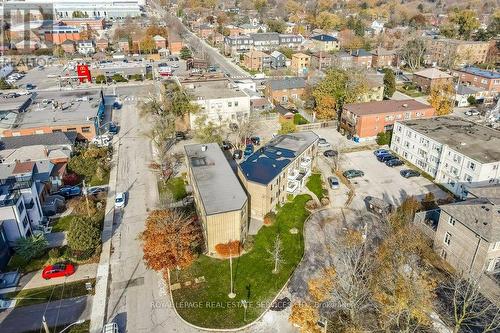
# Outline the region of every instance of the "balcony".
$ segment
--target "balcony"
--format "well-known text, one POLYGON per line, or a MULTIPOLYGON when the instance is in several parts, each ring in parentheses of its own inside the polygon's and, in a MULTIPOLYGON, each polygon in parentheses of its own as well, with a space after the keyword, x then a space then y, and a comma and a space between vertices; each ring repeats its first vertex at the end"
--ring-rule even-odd
POLYGON ((290 171, 288 173, 288 178, 287 176, 288 181, 295 181, 299 175, 299 170, 294 169, 290 169, 290 171))
POLYGON ((0 197, 0 207, 11 206, 16 204, 21 194, 19 191, 14 191, 7 194, 1 194, 0 197))
POLYGON ((287 185, 287 193, 292 194, 293 194, 298 190, 299 186, 299 182, 297 181, 289 181, 287 185))
POLYGON ((313 158, 307 157, 303 157, 300 163, 300 167, 303 169, 309 169, 311 165, 312 159, 313 158))

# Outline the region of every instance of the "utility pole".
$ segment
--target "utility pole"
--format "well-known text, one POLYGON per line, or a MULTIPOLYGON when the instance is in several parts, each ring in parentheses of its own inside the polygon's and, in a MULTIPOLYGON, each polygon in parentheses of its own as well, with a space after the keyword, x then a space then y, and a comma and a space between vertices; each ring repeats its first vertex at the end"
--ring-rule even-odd
POLYGON ((83 180, 83 189, 86 201, 86 205, 88 217, 90 217, 90 209, 88 197, 88 193, 86 185, 85 180, 83 180))
POLYGON ((235 298, 236 294, 234 293, 233 284, 232 266, 232 259, 231 246, 231 242, 228 242, 229 251, 230 259, 230 292, 228 295, 228 297, 232 299, 235 298))
POLYGON ((50 333, 50 331, 47 324, 45 316, 43 314, 42 319, 42 325, 44 329, 45 333, 50 333))

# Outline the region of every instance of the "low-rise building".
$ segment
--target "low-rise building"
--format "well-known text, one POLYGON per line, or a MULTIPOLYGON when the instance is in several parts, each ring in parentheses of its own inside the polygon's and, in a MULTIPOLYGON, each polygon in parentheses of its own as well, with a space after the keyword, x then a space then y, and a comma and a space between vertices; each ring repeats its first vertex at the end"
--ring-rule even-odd
POLYGON ((270 54, 271 62, 271 68, 276 69, 280 69, 286 67, 286 61, 287 59, 285 55, 278 51, 274 51, 270 54))
POLYGON ((492 98, 496 96, 500 91, 500 73, 496 71, 490 70, 485 70, 475 67, 465 67, 465 68, 458 70, 453 71, 453 75, 459 78, 458 79, 459 83, 472 86, 487 91, 492 98))
POLYGON ((393 131, 394 123, 399 120, 427 118, 435 115, 435 111, 431 106, 424 104, 412 99, 407 100, 392 100, 376 101, 364 103, 345 104, 341 116, 341 127, 353 136, 359 138, 359 141, 375 139, 378 133, 389 131, 393 131))
POLYGON ((353 65, 359 67, 366 68, 370 68, 372 65, 372 54, 363 49, 356 49, 351 52, 352 60, 353 65))
POLYGON ((65 18, 58 21, 65 25, 71 27, 80 28, 84 30, 96 30, 94 31, 104 30, 105 23, 105 19, 103 18, 90 17, 88 18, 65 18))
POLYGON ((164 37, 159 35, 155 35, 153 38, 154 43, 157 50, 162 49, 167 47, 167 39, 164 37))
POLYGON ((101 52, 106 52, 109 46, 109 42, 108 39, 104 38, 98 38, 96 42, 96 50, 100 51, 101 52))
POLYGON ((307 179, 316 163, 318 136, 312 132, 300 132, 278 136, 252 154, 238 166, 238 175, 247 192, 249 203, 250 218, 262 220, 267 213, 275 209, 277 205, 285 203, 288 195, 296 195, 305 184, 307 179))
POLYGON ((248 200, 246 194, 219 145, 215 143, 208 144, 197 144, 184 146, 188 169, 188 176, 189 182, 193 189, 193 194, 199 218, 202 226, 205 244, 205 251, 212 255, 216 253, 215 247, 219 244, 226 244, 232 241, 239 241, 242 245, 246 239, 248 228, 248 200))
POLYGON ((251 70, 263 71, 269 69, 271 66, 271 56, 261 51, 253 50, 243 55, 243 65, 247 68, 251 70))
POLYGON ((130 46, 128 38, 123 38, 118 41, 118 50, 126 54, 130 53, 130 46))
POLYGON ((75 27, 60 25, 54 25, 49 29, 44 32, 45 40, 46 42, 50 42, 54 45, 60 45, 64 43, 64 42, 68 40, 76 42, 81 39, 80 33, 80 29, 75 27))
POLYGON ((340 48, 339 42, 337 38, 330 35, 324 34, 320 34, 310 37, 310 38, 315 46, 316 47, 314 47, 316 51, 328 52, 335 51, 339 50, 340 48))
POLYGON ((490 42, 486 41, 472 41, 442 38, 427 38, 425 41, 426 45, 426 49, 424 57, 424 62, 429 65, 438 66, 449 68, 471 64, 480 64, 485 62, 490 48, 490 42))
POLYGON ((426 92, 430 92, 433 87, 439 85, 448 83, 453 84, 453 77, 447 73, 439 70, 435 68, 428 68, 414 73, 412 78, 412 82, 419 87, 422 91, 426 92))
POLYGON ((463 198, 467 197, 467 187, 478 184, 499 182, 500 176, 500 132, 496 130, 468 121, 462 118, 450 116, 443 116, 429 119, 418 119, 402 121, 397 121, 394 126, 391 144, 391 149, 396 153, 432 177, 437 183, 441 184, 457 196, 463 198))
POLYGON ((371 62, 372 67, 376 68, 380 68, 397 66, 397 55, 396 50, 388 50, 381 47, 379 47, 372 51, 371 50, 372 58, 372 64, 371 62))
POLYGON ((292 55, 291 64, 291 68, 293 72, 298 74, 299 75, 307 75, 308 72, 310 67, 311 58, 309 55, 302 53, 296 53, 292 55))
POLYGON ((190 125, 192 129, 197 129, 197 119, 201 117, 206 117, 205 122, 211 122, 216 124, 233 123, 238 123, 242 120, 250 117, 250 97, 236 85, 227 80, 212 80, 183 83, 183 87, 188 93, 194 97, 193 103, 195 103, 199 106, 199 110, 194 114, 190 114, 190 125))
POLYGON ((320 70, 324 70, 329 68, 333 66, 336 59, 335 57, 336 56, 331 53, 321 51, 311 54, 311 68, 317 69, 320 70))
POLYGON ((460 107, 466 107, 470 105, 470 98, 472 97, 476 103, 483 103, 490 99, 488 98, 489 96, 488 92, 484 89, 466 85, 458 84, 455 90, 455 106, 460 107))
POLYGON ((224 40, 224 53, 229 56, 233 57, 249 51, 253 49, 265 52, 271 52, 281 47, 288 47, 294 49, 298 49, 305 39, 300 35, 291 35, 272 32, 273 33, 258 33, 246 35, 226 36, 224 40))
POLYGON ((298 78, 276 79, 266 81, 265 94, 269 99, 275 103, 285 103, 292 100, 299 100, 305 91, 306 83, 305 79, 297 77, 298 78))
POLYGON ((89 55, 95 53, 95 48, 93 40, 79 40, 77 43, 77 52, 83 55, 89 55))

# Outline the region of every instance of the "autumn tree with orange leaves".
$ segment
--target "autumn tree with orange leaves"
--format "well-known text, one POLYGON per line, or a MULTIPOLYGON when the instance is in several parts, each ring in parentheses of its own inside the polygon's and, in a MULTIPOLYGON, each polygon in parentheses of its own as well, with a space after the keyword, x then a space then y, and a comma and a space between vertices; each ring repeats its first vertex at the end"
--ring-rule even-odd
POLYGON ((187 267, 195 260, 196 256, 195 248, 197 244, 201 239, 201 234, 199 226, 193 218, 177 210, 154 210, 149 215, 146 221, 146 228, 140 236, 143 246, 143 257, 147 267, 156 271, 165 273, 166 270, 177 268, 183 268, 187 267))

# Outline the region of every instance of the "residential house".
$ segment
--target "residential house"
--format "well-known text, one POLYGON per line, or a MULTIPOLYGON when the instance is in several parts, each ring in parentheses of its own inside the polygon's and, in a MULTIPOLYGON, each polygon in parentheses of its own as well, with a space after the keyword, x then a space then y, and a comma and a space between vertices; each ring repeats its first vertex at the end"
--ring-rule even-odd
POLYGON ((243 65, 250 70, 256 70, 261 72, 270 68, 271 66, 271 56, 261 51, 255 50, 251 50, 251 51, 243 55, 243 65))
POLYGON ((212 25, 208 24, 202 24, 198 26, 196 30, 195 30, 198 36, 204 39, 208 39, 214 32, 214 28, 212 25))
POLYGON ((397 58, 398 58, 396 50, 388 50, 381 47, 379 47, 372 51, 371 50, 372 58, 372 67, 376 68, 380 68, 397 66, 397 58))
POLYGON ((167 47, 167 39, 164 37, 159 35, 155 35, 153 38, 153 40, 155 44, 156 49, 158 50, 163 48, 163 49, 167 47))
POLYGON ((278 51, 274 51, 270 54, 271 62, 271 68, 276 69, 280 69, 286 67, 286 63, 287 57, 286 59, 285 55, 278 51))
POLYGON ((250 34, 262 32, 267 32, 267 27, 264 25, 262 25, 257 22, 251 22, 253 23, 249 23, 243 24, 239 26, 241 35, 242 34, 250 34))
POLYGON ((62 50, 66 53, 70 54, 74 54, 76 51, 76 46, 74 41, 70 40, 65 40, 61 45, 62 50))
POLYGON ((347 69, 352 67, 355 65, 354 58, 350 53, 342 51, 338 52, 332 56, 332 66, 338 67, 343 69, 347 69))
POLYGON ((453 68, 459 66, 475 64, 480 64, 485 62, 490 48, 490 43, 487 41, 471 41, 442 38, 426 38, 425 42, 426 46, 426 52, 424 56, 424 62, 429 65, 449 68, 453 68))
POLYGON ((93 40, 79 40, 77 43, 77 52, 83 55, 90 55, 94 53, 95 53, 95 48, 93 40))
POLYGON ((390 100, 376 101, 364 103, 359 103, 345 104, 341 116, 341 127, 353 136, 357 138, 361 141, 371 140, 375 139, 378 133, 392 131, 396 121, 407 119, 417 119, 433 117, 436 111, 431 106, 424 104, 412 99, 407 100, 390 100))
POLYGON ((391 149, 396 153, 432 177, 436 183, 441 184, 461 199, 467 197, 467 186, 485 183, 497 183, 500 178, 500 132, 491 128, 480 125, 462 118, 450 116, 442 116, 437 118, 400 121, 395 122, 391 145, 391 149))
POLYGON ((188 169, 188 178, 193 191, 193 196, 196 204, 197 214, 202 226, 206 253, 215 256, 217 244, 226 244, 232 241, 239 241, 242 245, 247 237, 249 220, 248 211, 248 198, 238 179, 221 149, 217 143, 197 144, 184 146, 188 169))
POLYGON ((101 52, 106 52, 109 46, 109 41, 105 38, 99 38, 101 39, 97 39, 96 44, 96 50, 97 50, 101 52))
POLYGON ((371 24, 369 28, 369 32, 373 35, 377 35, 383 32, 384 32, 384 25, 385 25, 382 21, 376 20, 374 20, 371 24))
POLYGON ((363 49, 358 49, 351 51, 352 61, 353 65, 359 67, 366 68, 370 68, 372 65, 372 54, 363 49))
POLYGON ((265 95, 272 101, 276 104, 281 103, 285 103, 292 100, 296 100, 300 99, 304 92, 306 86, 306 82, 304 78, 295 77, 293 78, 268 80, 265 85, 265 95))
POLYGON ((174 33, 170 31, 169 30, 168 43, 168 48, 171 54, 179 54, 184 45, 181 37, 174 33))
POLYGON ((490 70, 486 70, 480 69, 476 67, 465 67, 465 68, 458 70, 453 71, 453 75, 459 78, 458 79, 459 83, 484 90, 486 93, 486 97, 489 101, 496 97, 500 91, 500 73, 496 71, 490 70))
POLYGON ((129 54, 130 52, 130 46, 128 38, 121 38, 118 42, 118 50, 119 50, 125 54, 129 54))
POLYGON ((293 72, 298 74, 299 75, 305 75, 308 73, 310 66, 311 58, 309 55, 302 53, 296 53, 292 55, 291 64, 291 68, 293 72))
POLYGON ((424 92, 430 92, 434 86, 439 86, 439 85, 448 83, 453 84, 453 77, 447 73, 439 70, 435 68, 428 68, 414 73, 412 78, 412 82, 420 88, 424 92))
POLYGON ((469 100, 472 96, 477 103, 483 103, 488 97, 488 92, 482 88, 480 88, 473 86, 458 84, 455 89, 455 106, 460 107, 466 107, 470 105, 469 100))
POLYGON ((300 192, 316 164, 318 136, 314 133, 307 131, 278 136, 260 148, 238 165, 238 175, 248 195, 250 214, 250 218, 262 220, 267 213, 275 210, 276 206, 284 204, 289 196, 300 192))
POLYGON ((199 111, 190 115, 190 125, 191 129, 197 129, 197 120, 199 117, 206 116, 206 122, 210 121, 216 124, 229 123, 237 123, 244 119, 247 119, 250 115, 250 97, 236 85, 227 80, 212 80, 192 82, 187 82, 182 84, 187 93, 194 97, 193 102, 199 105, 199 111))
POLYGON ((340 48, 339 42, 337 38, 330 35, 324 34, 320 34, 310 37, 310 38, 315 46, 315 51, 328 52, 334 51, 338 51, 340 48))
POLYGON ((336 61, 335 55, 332 54, 332 53, 320 51, 312 54, 311 55, 311 68, 322 70, 327 69, 334 66, 334 61, 336 61))
POLYGON ((238 36, 241 34, 242 34, 241 28, 238 27, 234 25, 226 25, 225 27, 224 25, 224 30, 228 32, 228 36, 232 37, 237 36, 238 36))

